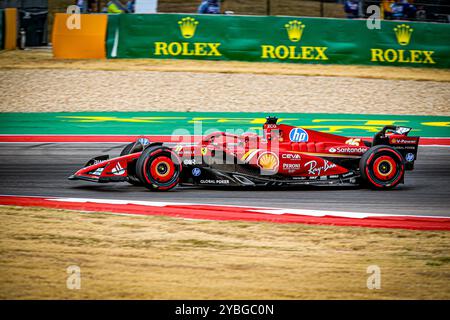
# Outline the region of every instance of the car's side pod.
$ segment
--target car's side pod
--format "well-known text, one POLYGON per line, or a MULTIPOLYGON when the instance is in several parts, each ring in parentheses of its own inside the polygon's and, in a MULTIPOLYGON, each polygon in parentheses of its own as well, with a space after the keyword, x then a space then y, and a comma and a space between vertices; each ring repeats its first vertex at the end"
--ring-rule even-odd
POLYGON ((408 136, 409 132, 413 129, 408 127, 396 126, 389 125, 384 127, 381 131, 376 134, 373 139, 372 146, 383 145, 387 145, 395 148, 402 156, 404 160, 406 170, 413 170, 414 166, 414 162, 417 158, 417 154, 419 141, 420 137, 416 136, 408 136))

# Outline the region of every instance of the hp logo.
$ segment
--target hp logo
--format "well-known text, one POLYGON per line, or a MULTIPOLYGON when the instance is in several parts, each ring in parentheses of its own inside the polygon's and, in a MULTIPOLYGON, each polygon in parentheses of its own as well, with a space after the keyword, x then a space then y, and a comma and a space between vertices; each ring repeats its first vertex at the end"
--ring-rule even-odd
POLYGON ((308 135, 306 131, 300 128, 295 128, 290 131, 289 137, 292 142, 307 142, 308 140, 308 135))
POLYGON ((192 175, 196 177, 200 176, 201 172, 200 168, 196 168, 198 167, 192 169, 192 175))

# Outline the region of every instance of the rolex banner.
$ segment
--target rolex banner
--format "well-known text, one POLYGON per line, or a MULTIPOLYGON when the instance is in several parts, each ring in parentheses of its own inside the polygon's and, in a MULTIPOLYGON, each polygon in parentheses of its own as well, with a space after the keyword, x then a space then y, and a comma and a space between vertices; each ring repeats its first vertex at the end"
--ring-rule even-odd
POLYGON ((109 15, 108 25, 107 52, 109 58, 162 58, 220 60, 263 61, 301 63, 349 64, 387 65, 450 68, 450 24, 420 23, 393 21, 381 21, 381 29, 368 29, 366 20, 327 19, 319 18, 291 17, 229 16, 225 15, 138 14, 131 15, 109 15))

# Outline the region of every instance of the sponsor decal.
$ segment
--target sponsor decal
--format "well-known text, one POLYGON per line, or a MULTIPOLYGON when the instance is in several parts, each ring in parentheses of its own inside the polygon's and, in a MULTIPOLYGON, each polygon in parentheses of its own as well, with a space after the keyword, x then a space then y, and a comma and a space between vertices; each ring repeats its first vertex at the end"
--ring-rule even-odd
POLYGON ((288 23, 285 26, 289 39, 293 42, 299 42, 302 36, 305 26, 301 21, 295 20, 293 20, 288 23))
POLYGON ((184 161, 183 159, 183 164, 186 165, 193 165, 197 164, 197 163, 195 159, 185 159, 184 161))
POLYGON ((204 180, 200 180, 200 183, 203 184, 229 184, 229 180, 227 179, 221 179, 215 180, 211 179, 208 179, 204 180))
POLYGON ((298 163, 294 163, 290 164, 292 163, 285 164, 287 163, 283 164, 283 169, 288 170, 297 170, 301 168, 301 165, 298 163))
POLYGON ((357 138, 350 138, 352 139, 348 139, 345 143, 346 144, 355 146, 359 146, 359 145, 361 141, 361 139, 357 138))
POLYGON ((195 150, 191 149, 182 148, 178 153, 179 157, 183 158, 184 157, 190 157, 195 156, 195 150))
POLYGON ((197 168, 193 168, 192 171, 192 175, 195 177, 197 177, 201 175, 201 169, 196 167, 197 168))
POLYGON ((416 148, 416 146, 408 145, 397 145, 394 147, 398 150, 404 150, 408 149, 411 150, 415 150, 416 148))
POLYGON ((286 153, 287 154, 282 154, 282 158, 284 159, 293 160, 301 160, 301 158, 300 154, 296 154, 286 153))
POLYGON ((409 132, 410 130, 411 132, 411 128, 407 127, 397 127, 397 129, 395 131, 396 133, 401 134, 405 134, 409 132))
MULTIPOLYGON (((261 58, 264 59, 296 60, 329 60, 325 52, 329 47, 310 46, 282 45, 277 46, 268 44, 263 44, 261 47, 261 58)), ((294 44, 300 42, 306 28, 305 24, 298 20, 293 20, 285 24, 288 39, 294 44)))
POLYGON ((89 172, 89 174, 96 175, 100 176, 104 169, 103 167, 101 168, 96 169, 94 172, 89 172))
POLYGON ((220 45, 220 43, 204 43, 200 42, 196 43, 181 42, 183 43, 175 42, 168 43, 164 42, 154 42, 155 48, 154 55, 159 56, 219 56, 223 55, 219 52, 218 48, 220 45))
POLYGON ((123 175, 125 172, 125 170, 121 165, 119 161, 113 169, 112 169, 111 173, 115 175, 123 175))
POLYGON ((105 160, 101 160, 95 159, 92 165, 94 165, 107 161, 105 160))
POLYGON ((365 152, 370 148, 366 147, 356 147, 358 148, 352 147, 337 147, 333 148, 333 147, 329 149, 330 154, 331 153, 363 153, 365 152))
POLYGON ((307 142, 309 137, 308 138, 308 134, 304 129, 300 128, 293 128, 290 132, 289 137, 292 142, 307 142))
POLYGON ((203 156, 206 155, 208 150, 207 147, 202 147, 201 149, 201 153, 203 156))
POLYGON ((405 24, 402 24, 397 26, 392 30, 394 30, 397 40, 397 41, 400 45, 405 46, 409 44, 413 30, 410 26, 405 24))
MULTIPOLYGON (((434 51, 424 50, 412 50, 398 49, 390 48, 385 50, 377 48, 371 48, 371 61, 376 62, 399 63, 422 64, 434 64, 436 63, 433 58, 434 51)), ((409 25, 405 24, 400 24, 393 28, 394 33, 397 41, 400 46, 408 46, 412 38, 413 30, 409 25)))
MULTIPOLYGON (((219 50, 220 43, 198 42, 170 42, 170 43, 159 41, 161 42, 154 42, 154 55, 159 56, 223 56, 219 50)), ((177 22, 182 36, 184 39, 190 39, 194 37, 199 23, 195 18, 190 17, 186 17, 177 22)))
POLYGON ((315 160, 313 160, 306 163, 305 164, 305 168, 306 166, 308 170, 308 174, 316 176, 318 176, 332 168, 335 168, 336 166, 337 165, 333 163, 326 160, 324 160, 324 165, 319 167, 317 167, 317 161, 315 160))
POLYGON ((275 171, 277 170, 279 165, 279 161, 278 157, 275 153, 271 152, 263 152, 259 157, 258 156, 257 165, 262 169, 266 171, 275 171))
POLYGON ((183 146, 181 145, 177 145, 172 149, 179 154, 181 153, 182 155, 183 146))
POLYGON ((397 138, 393 138, 391 141, 391 143, 398 144, 414 144, 418 141, 415 139, 409 139, 397 138))
POLYGON ((353 172, 349 171, 351 172, 349 172, 342 174, 343 179, 344 178, 349 177, 353 175, 353 172))
POLYGON ((415 157, 413 153, 407 153, 405 157, 406 161, 410 162, 414 161, 415 157))
POLYGON ((186 18, 183 18, 179 21, 178 22, 182 36, 187 39, 191 38, 194 36, 197 26, 200 23, 193 18, 189 17, 184 17, 186 18))

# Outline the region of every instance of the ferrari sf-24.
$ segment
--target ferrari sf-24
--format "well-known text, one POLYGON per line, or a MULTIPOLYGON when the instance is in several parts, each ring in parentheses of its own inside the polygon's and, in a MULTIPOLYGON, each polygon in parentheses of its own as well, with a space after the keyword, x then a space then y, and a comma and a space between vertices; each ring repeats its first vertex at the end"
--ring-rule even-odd
POLYGON ((125 182, 145 187, 154 191, 167 191, 179 185, 212 186, 240 186, 248 187, 265 186, 270 187, 308 185, 359 185, 376 189, 390 189, 405 181, 405 171, 413 170, 418 150, 419 137, 408 136, 411 128, 399 126, 386 126, 369 141, 362 139, 341 136, 278 123, 277 117, 267 117, 263 129, 263 134, 247 133, 237 135, 224 132, 216 132, 200 137, 198 141, 185 144, 165 144, 142 137, 124 147, 119 157, 111 158, 107 155, 98 156, 88 161, 85 166, 68 178, 72 180, 83 180, 100 183, 115 182, 125 182))

